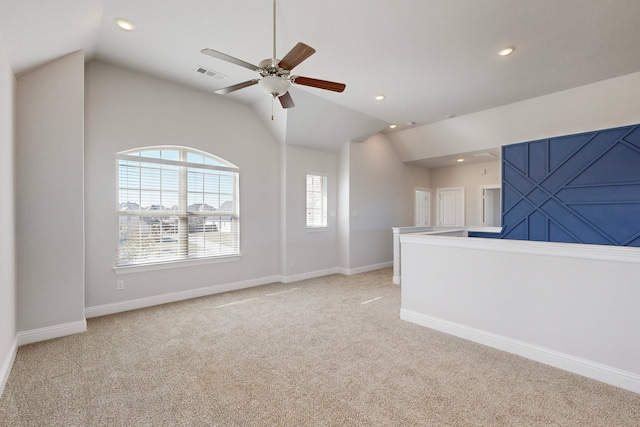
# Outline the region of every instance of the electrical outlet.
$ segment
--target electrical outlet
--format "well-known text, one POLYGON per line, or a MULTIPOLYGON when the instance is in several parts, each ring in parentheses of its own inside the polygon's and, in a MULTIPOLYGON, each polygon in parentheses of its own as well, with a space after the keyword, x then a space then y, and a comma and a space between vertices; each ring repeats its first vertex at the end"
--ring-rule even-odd
POLYGON ((295 264, 295 261, 296 260, 292 259, 290 261, 290 265, 292 268, 295 264))
POLYGON ((124 280, 117 280, 117 290, 123 290, 125 289, 124 280))

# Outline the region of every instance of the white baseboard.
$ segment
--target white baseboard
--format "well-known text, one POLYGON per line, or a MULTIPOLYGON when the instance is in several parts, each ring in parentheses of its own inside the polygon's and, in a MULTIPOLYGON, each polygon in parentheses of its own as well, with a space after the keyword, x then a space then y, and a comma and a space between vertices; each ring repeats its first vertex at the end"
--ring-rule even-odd
POLYGON ((262 278, 244 281, 218 285, 171 293, 107 304, 89 307, 85 307, 85 317, 88 318, 96 317, 128 311, 143 308, 205 296, 236 290, 263 285, 276 282, 283 282, 283 276, 272 276, 262 278))
POLYGON ((395 276, 394 274, 393 279, 393 284, 400 285, 401 283, 401 277, 399 276, 395 276))
POLYGON ((361 267, 349 269, 349 275, 353 275, 363 273, 374 271, 386 268, 393 267, 393 262, 392 260, 390 261, 361 267))
POLYGON ((391 267, 393 267, 393 261, 389 261, 387 262, 381 263, 360 267, 348 269, 344 268, 339 268, 337 272, 341 274, 348 275, 352 275, 369 272, 391 267))
POLYGON ((400 318, 407 321, 501 350, 580 375, 622 388, 640 394, 640 375, 613 367, 594 362, 546 348, 534 345, 463 325, 415 312, 411 310, 401 309, 400 318))
POLYGON ((0 369, 0 397, 2 396, 5 386, 10 374, 17 352, 17 348, 18 346, 16 337, 13 342, 5 359, 0 369))
POLYGON ((337 268, 332 268, 328 269, 310 272, 293 275, 285 276, 283 279, 283 283, 290 283, 308 279, 311 279, 340 273, 337 268))
POLYGON ((18 346, 24 345, 47 340, 75 334, 85 332, 87 327, 86 324, 86 320, 80 320, 82 321, 73 322, 30 330, 18 332, 17 337, 17 342, 18 346))

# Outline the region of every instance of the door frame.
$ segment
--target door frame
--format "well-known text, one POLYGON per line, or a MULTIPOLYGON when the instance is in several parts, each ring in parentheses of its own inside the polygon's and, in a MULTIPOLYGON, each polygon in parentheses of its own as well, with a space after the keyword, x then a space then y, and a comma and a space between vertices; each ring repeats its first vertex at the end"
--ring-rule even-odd
POLYGON ((465 187, 449 187, 447 188, 436 188, 436 225, 441 226, 441 216, 440 212, 441 208, 440 202, 441 196, 441 192, 448 191, 455 191, 459 193, 459 198, 458 198, 461 215, 456 218, 462 221, 455 221, 462 223, 455 226, 465 226, 465 218, 466 214, 465 209, 465 187))
MULTIPOLYGON (((501 223, 502 213, 502 189, 500 184, 486 184, 478 186, 479 190, 478 217, 478 222, 481 226, 485 226, 484 215, 485 214, 484 207, 484 190, 491 189, 500 189, 500 214, 499 218, 501 223)), ((494 227, 500 227, 501 225, 494 225, 494 227)))
POLYGON ((414 204, 414 208, 413 212, 414 216, 414 226, 431 226, 432 210, 432 191, 430 188, 420 187, 414 187, 414 199, 413 197, 414 204), (417 192, 424 192, 428 194, 428 205, 426 211, 427 215, 427 224, 423 224, 417 225, 418 216, 418 206, 416 202, 417 198, 417 192))

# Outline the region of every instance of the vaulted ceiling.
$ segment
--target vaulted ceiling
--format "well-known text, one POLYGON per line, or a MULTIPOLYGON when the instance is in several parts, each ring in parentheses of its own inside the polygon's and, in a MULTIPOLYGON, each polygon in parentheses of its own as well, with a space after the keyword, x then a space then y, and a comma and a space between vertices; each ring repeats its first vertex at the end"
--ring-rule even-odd
MULTIPOLYGON (((286 143, 333 151, 347 140, 360 140, 397 123, 396 132, 622 75, 640 71, 640 0, 277 0, 277 57, 283 57, 300 40, 318 51, 297 67, 294 74, 346 83, 344 94, 296 85, 290 92, 297 107, 277 114, 279 129, 274 132, 286 143), (501 58, 496 51, 514 45, 515 53, 501 58), (385 95, 384 101, 375 101, 375 95, 385 95)), ((272 0, 0 0, 0 41, 17 75, 46 62, 83 48, 85 56, 135 70, 212 93, 212 96, 225 96, 252 105, 261 114, 270 118, 271 99, 257 85, 227 95, 214 95, 212 91, 257 77, 257 72, 200 53, 203 48, 212 48, 256 65, 272 55, 272 0), (115 25, 115 18, 125 18, 137 26, 134 31, 126 32, 115 25), (194 71, 202 66, 224 76, 221 80, 194 71)))

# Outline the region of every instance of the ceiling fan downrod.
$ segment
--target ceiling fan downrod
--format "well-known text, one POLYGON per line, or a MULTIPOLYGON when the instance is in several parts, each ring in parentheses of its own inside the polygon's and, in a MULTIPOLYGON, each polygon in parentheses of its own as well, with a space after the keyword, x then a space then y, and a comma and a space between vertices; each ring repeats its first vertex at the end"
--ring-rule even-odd
POLYGON ((273 0, 273 55, 272 57, 275 63, 276 57, 276 0, 273 0))

